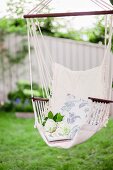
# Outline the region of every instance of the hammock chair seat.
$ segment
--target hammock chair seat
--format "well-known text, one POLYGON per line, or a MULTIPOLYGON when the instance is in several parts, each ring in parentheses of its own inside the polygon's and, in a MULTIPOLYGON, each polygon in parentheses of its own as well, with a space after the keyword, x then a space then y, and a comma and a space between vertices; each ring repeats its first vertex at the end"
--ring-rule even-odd
MULTIPOLYGON (((39 124, 36 123, 36 128, 40 129, 41 135, 47 144, 50 146, 66 148, 69 148, 76 144, 82 143, 88 139, 92 136, 103 127, 107 125, 109 113, 109 106, 110 100, 105 100, 105 95, 106 93, 105 86, 102 85, 106 82, 104 82, 104 76, 106 76, 102 73, 106 71, 105 70, 106 66, 102 65, 96 68, 91 69, 86 71, 72 71, 67 68, 56 63, 55 62, 54 66, 52 86, 52 97, 49 101, 49 99, 37 98, 34 97, 32 98, 37 109, 37 113, 39 111, 39 124), (71 137, 67 138, 63 136, 54 136, 50 138, 45 132, 45 130, 43 126, 42 127, 42 123, 47 115, 48 111, 52 110, 54 114, 55 113, 60 112, 62 113, 64 117, 69 113, 69 114, 74 116, 77 118, 79 117, 80 121, 78 123, 78 119, 73 122, 73 125, 71 133, 71 137), (76 109, 77 104, 79 100, 79 109, 76 109), (87 97, 90 96, 94 96, 95 98, 91 97, 87 97), (40 104, 40 111, 38 109, 40 104), (76 99, 76 96, 80 97, 76 99), (104 98, 104 100, 102 99, 98 99, 100 98, 104 98), (72 108, 74 103, 74 108, 72 108), (81 113, 83 115, 80 117, 81 113), (80 108, 81 108, 83 109, 81 111, 80 108), (66 100, 66 96, 68 97, 66 100), (45 107, 46 105, 46 109, 45 111, 45 107), (87 81, 84 80, 87 79, 87 81), (43 115, 42 117, 40 116, 43 115)), ((66 124, 68 119, 69 121, 69 116, 65 122, 66 124)))
MULTIPOLYGON (((36 129, 37 127, 39 131, 44 140, 48 145, 52 147, 56 147, 69 148, 75 145, 83 142, 90 138, 92 136, 103 127, 106 126, 106 125, 108 121, 107 109, 109 108, 109 104, 106 108, 107 103, 93 102, 89 101, 90 105, 89 111, 90 110, 87 115, 84 111, 83 114, 84 114, 82 118, 78 123, 76 128, 73 134, 73 137, 69 139, 64 139, 62 136, 62 139, 58 137, 56 139, 55 136, 53 138, 49 138, 46 134, 41 121, 43 121, 46 116, 46 115, 43 115, 43 116, 42 120, 39 113, 39 117, 39 122, 40 123, 36 124, 36 129)), ((38 101, 39 103, 39 101, 44 103, 44 105, 47 104, 49 110, 49 108, 48 101, 42 101, 39 99, 35 98, 33 99, 36 106, 38 101)), ((80 110, 76 116, 80 116, 80 110)), ((44 108, 43 107, 42 112, 44 114, 44 108)), ((74 123, 74 127, 76 124, 76 120, 74 123)), ((83 105, 83 102, 82 103, 83 105)))

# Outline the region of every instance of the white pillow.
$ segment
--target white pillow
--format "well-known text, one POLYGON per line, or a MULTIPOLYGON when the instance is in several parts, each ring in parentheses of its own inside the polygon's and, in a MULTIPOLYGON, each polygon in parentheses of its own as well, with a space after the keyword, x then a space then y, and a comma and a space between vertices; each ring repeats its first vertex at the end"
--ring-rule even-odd
POLYGON ((77 98, 74 96, 70 94, 67 94, 65 103, 63 105, 59 110, 58 112, 59 112, 64 116, 63 121, 64 123, 69 125, 71 130, 69 135, 71 139, 72 138, 73 138, 78 131, 81 127, 82 126, 86 123, 90 115, 91 111, 92 101, 90 100, 86 100, 78 98, 77 98))

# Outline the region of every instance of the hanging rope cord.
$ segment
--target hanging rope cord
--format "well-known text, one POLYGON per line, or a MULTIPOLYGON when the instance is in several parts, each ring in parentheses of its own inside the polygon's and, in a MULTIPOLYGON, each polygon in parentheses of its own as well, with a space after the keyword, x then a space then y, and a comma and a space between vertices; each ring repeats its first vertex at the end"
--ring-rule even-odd
MULTIPOLYGON (((99 7, 103 9, 104 10, 109 10, 113 9, 113 7, 109 4, 107 3, 103 0, 99 1, 101 0, 90 0, 99 7)), ((105 49, 106 51, 107 41, 107 31, 108 21, 108 17, 109 16, 105 15, 105 49)))
MULTIPOLYGON (((34 27, 35 25, 34 26, 34 21, 29 19, 27 19, 28 40, 28 49, 29 60, 30 76, 31 92, 31 97, 35 96, 33 94, 33 85, 32 68, 31 51, 31 47, 32 45, 30 40, 32 40, 33 44, 35 44, 34 47, 36 55, 37 62, 39 67, 38 67, 39 69, 38 70, 40 74, 39 75, 41 83, 43 95, 44 98, 45 96, 49 98, 49 93, 47 87, 47 82, 46 84, 47 80, 50 85, 51 79, 51 77, 49 73, 48 72, 47 65, 46 65, 43 57, 41 51, 40 51, 40 47, 39 42, 37 43, 38 38, 37 37, 36 28, 34 27), (40 52, 41 54, 42 58, 40 58, 40 52), (42 67, 42 60, 44 64, 42 67), (44 77, 42 80, 42 76, 44 77), (46 70, 43 69, 46 68, 46 70), (37 50, 38 49, 39 49, 39 51, 37 50), (45 89, 45 94, 44 92, 45 89), (48 81, 47 79, 48 77, 48 81), (38 45, 38 48, 37 47, 38 45)), ((32 10, 28 13, 31 13, 37 11, 37 13, 41 12, 43 8, 44 8, 53 0, 44 0, 32 10), (42 5, 42 7, 39 6, 42 5)), ((36 105, 35 104, 32 99, 32 103, 34 112, 35 119, 35 123, 34 127, 38 126, 39 125, 38 121, 36 105)), ((41 34, 41 36, 44 42, 44 44, 46 48, 47 49, 44 38, 42 34, 41 30, 39 26, 39 21, 38 24, 39 31, 41 34)), ((50 56, 50 55, 51 54, 47 55, 50 56)), ((42 110, 41 106, 40 107, 42 110)), ((52 58, 51 56, 50 58, 52 58)), ((52 62, 52 59, 51 60, 52 62)))
POLYGON ((111 10, 113 7, 107 3, 103 0, 99 1, 101 0, 90 0, 102 9, 105 10, 109 9, 107 10, 111 10))
MULTIPOLYGON (((31 63, 30 46, 30 36, 32 40, 32 42, 33 42, 36 55, 37 62, 39 67, 39 73, 41 73, 40 78, 42 88, 43 93, 44 91, 45 91, 45 95, 44 92, 43 95, 44 98, 45 96, 49 98, 49 92, 48 92, 49 90, 47 86, 47 81, 49 85, 51 82, 52 77, 51 76, 49 72, 47 67, 47 63, 46 63, 43 55, 41 51, 41 47, 38 36, 36 30, 36 26, 33 19, 27 19, 28 33, 28 38, 29 44, 28 42, 29 53, 30 69, 30 74, 31 90, 31 96, 33 97, 32 78, 33 80, 32 75, 32 67, 31 69, 32 65, 31 63)), ((42 11, 42 9, 46 7, 51 1, 51 0, 47 1, 43 1, 43 4, 45 2, 42 7, 38 6, 37 5, 37 9, 36 7, 35 10, 36 12, 36 8, 38 12, 42 11)), ((41 38, 46 49, 48 49, 43 36, 39 25, 39 21, 37 21, 38 25, 39 32, 41 36, 41 38)), ((53 62, 52 58, 48 50, 45 51, 47 51, 48 61, 50 60, 50 63, 53 62)), ((42 3, 40 4, 41 6, 42 4, 42 3)), ((33 11, 34 10, 30 11, 33 12, 33 11)))
POLYGON ((42 81, 44 82, 42 82, 44 86, 47 98, 48 97, 49 97, 48 91, 47 88, 47 83, 50 83, 51 79, 51 77, 48 69, 47 66, 46 62, 45 62, 43 54, 41 49, 40 42, 38 40, 35 28, 35 25, 32 20, 32 24, 33 28, 32 26, 33 31, 32 29, 33 33, 33 37, 35 44, 35 50, 38 63, 38 64, 40 68, 41 73, 41 77, 40 78, 42 77, 42 81))
POLYGON ((109 38, 107 49, 106 47, 106 52, 104 58, 103 63, 107 63, 107 59, 109 61, 108 64, 107 68, 105 69, 107 69, 106 73, 107 73, 106 77, 108 77, 108 81, 107 86, 108 92, 109 90, 108 98, 111 99, 111 95, 112 89, 111 84, 112 86, 112 71, 111 62, 112 64, 111 59, 111 55, 110 57, 111 54, 110 53, 112 40, 113 28, 112 29, 113 21, 113 16, 110 17, 109 28, 109 36, 108 40, 109 38))
POLYGON ((53 0, 42 0, 36 7, 31 10, 28 14, 36 14, 41 12, 44 8, 48 6, 48 4, 53 0))
MULTIPOLYGON (((111 73, 113 72, 109 70, 111 69, 110 65, 111 61, 110 63, 110 51, 111 47, 112 35, 113 32, 112 27, 112 15, 109 19, 110 19, 109 24, 108 26, 108 16, 106 14, 105 19, 105 51, 104 58, 102 64, 102 68, 103 66, 107 69, 105 69, 106 76, 106 80, 108 80, 105 86, 105 88, 109 91, 109 95, 107 95, 110 100, 111 96, 111 87, 110 87, 112 83, 112 74, 111 76, 110 71, 111 73), (109 27, 109 36, 107 33, 109 27), (108 45, 107 43, 108 40, 108 45)), ((101 0, 90 0, 98 6, 105 10, 109 10, 113 9, 113 6, 112 6, 103 0, 99 1, 101 0)))
MULTIPOLYGON (((105 96, 107 96, 107 99, 111 99, 112 93, 112 70, 111 63, 112 63, 110 59, 111 59, 110 54, 111 56, 110 52, 112 39, 113 28, 112 30, 112 24, 113 16, 111 15, 108 21, 108 17, 106 14, 105 19, 105 49, 104 58, 102 64, 102 68, 106 68, 104 70, 103 76, 104 75, 103 81, 104 79, 105 81, 103 82, 106 90, 105 91, 105 96), (109 27, 109 35, 107 34, 108 30, 109 27), (109 21, 109 26, 108 24, 109 21), (108 45, 107 43, 108 40, 108 45)), ((107 3, 103 0, 101 0, 101 2, 97 0, 97 1, 92 0, 96 5, 100 6, 105 10, 106 10, 105 8, 109 9, 109 10, 113 9, 113 7, 107 3)), ((110 105, 106 105, 106 108, 102 118, 104 123, 105 123, 105 126, 108 121, 109 113, 110 109, 110 105)))
MULTIPOLYGON (((106 23, 105 38, 106 39, 105 50, 104 58, 102 64, 102 68, 104 68, 103 78, 104 82, 103 81, 106 90, 105 91, 105 97, 106 95, 107 99, 111 99, 112 89, 112 73, 111 60, 111 56, 110 52, 111 48, 112 34, 113 33, 112 24, 113 16, 111 15, 108 21, 108 17, 107 20, 108 22, 109 20, 109 25, 107 29, 107 22, 106 23), (107 31, 109 27, 108 43, 107 45, 107 33, 106 29, 107 31)), ((110 110, 110 104, 108 105, 106 105, 106 107, 103 117, 103 122, 105 122, 105 127, 106 125, 107 124, 110 110)))
MULTIPOLYGON (((42 64, 40 62, 40 57, 39 59, 40 54, 40 50, 37 49, 37 45, 35 44, 37 44, 37 40, 35 36, 34 36, 32 31, 30 28, 30 33, 32 41, 32 42, 36 42, 34 44, 34 48, 36 56, 36 60, 38 64, 38 70, 39 68, 38 72, 40 73, 41 71, 42 77, 44 73, 43 72, 42 64)), ((39 73, 40 78, 39 76, 41 83, 41 84, 44 89, 45 85, 44 79, 43 78, 42 80, 40 75, 39 73)), ((33 29, 34 31, 34 28, 33 29)), ((44 97, 44 94, 43 95, 44 97)))
MULTIPOLYGON (((28 49, 29 55, 28 53, 29 57, 29 63, 30 73, 30 77, 31 91, 31 97, 33 97, 33 86, 32 73, 32 67, 31 56, 31 52, 30 47, 31 49, 30 42, 30 37, 29 24, 27 20, 27 22, 28 36, 28 49)), ((34 125, 35 127, 38 123, 38 120, 36 110, 35 105, 32 99, 32 104, 34 112, 35 120, 35 125, 34 125)))
MULTIPOLYGON (((103 76, 103 83, 106 90, 105 91, 105 96, 107 96, 107 99, 111 99, 112 91, 112 68, 110 64, 111 64, 110 59, 111 59, 110 54, 111 45, 112 37, 113 30, 112 29, 112 17, 111 15, 108 22, 108 15, 106 15, 105 18, 105 49, 104 58, 101 66, 103 66, 100 68, 105 68, 103 74, 104 78, 103 76), (108 30, 109 27, 109 35, 107 34, 108 30), (109 21, 109 26, 108 24, 109 21), (108 45, 107 43, 108 41, 108 45)), ((109 10, 113 9, 113 6, 109 5, 108 3, 103 0, 99 1, 100 0, 90 0, 98 6, 105 10, 106 10, 106 8, 109 10)), ((106 105, 106 106, 104 105, 103 113, 104 113, 102 118, 102 122, 105 122, 99 127, 103 126, 104 123, 105 127, 108 121, 109 113, 110 109, 110 105, 106 105)))

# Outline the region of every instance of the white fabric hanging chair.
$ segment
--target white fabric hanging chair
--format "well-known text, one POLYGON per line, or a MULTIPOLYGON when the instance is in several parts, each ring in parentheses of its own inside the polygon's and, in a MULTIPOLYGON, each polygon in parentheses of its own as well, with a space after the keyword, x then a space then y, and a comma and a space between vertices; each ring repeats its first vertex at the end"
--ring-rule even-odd
MULTIPOLYGON (((75 145, 83 142, 88 139, 103 127, 107 124, 109 117, 109 111, 111 100, 111 93, 112 73, 110 65, 111 62, 110 53, 112 34, 112 17, 110 14, 109 37, 108 44, 106 45, 104 58, 100 66, 84 71, 73 71, 59 64, 54 62, 49 52, 45 43, 44 38, 41 31, 38 19, 27 19, 28 36, 29 56, 30 68, 31 90, 32 102, 34 111, 35 119, 35 128, 38 128, 39 132, 44 140, 48 145, 52 147, 69 148, 75 145), (43 91, 43 98, 37 98, 33 96, 32 79, 32 67, 30 49, 31 41, 34 47, 36 59, 38 64, 38 68, 40 75, 41 84, 43 91), (62 121, 56 123, 51 119, 47 119, 48 113, 51 111, 54 115, 60 113, 64 116, 62 121), (42 39, 43 46, 47 51, 47 53, 44 57, 39 40, 38 42, 37 27, 42 39), (49 132, 45 129, 49 127, 43 125, 43 122, 50 124, 49 130, 53 129, 53 132, 49 132)), ((43 7, 38 6, 37 5, 39 13, 45 5, 46 6, 50 1, 46 1, 42 0, 43 7)), ((106 25, 106 29, 105 34, 107 34, 107 24, 106 25)), ((35 7, 34 11, 37 10, 35 7)), ((107 23, 107 18, 105 22, 107 23)), ((105 39, 105 44, 107 42, 105 39)))

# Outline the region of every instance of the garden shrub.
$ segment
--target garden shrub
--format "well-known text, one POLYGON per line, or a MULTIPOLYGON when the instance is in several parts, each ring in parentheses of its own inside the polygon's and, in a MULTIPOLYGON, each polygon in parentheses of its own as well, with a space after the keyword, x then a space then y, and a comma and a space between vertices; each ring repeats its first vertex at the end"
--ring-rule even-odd
MULTIPOLYGON (((17 82, 17 85, 16 90, 9 92, 8 97, 8 102, 4 103, 1 107, 0 105, 0 110, 5 111, 12 111, 12 110, 16 112, 33 112, 32 103, 30 98, 31 96, 31 92, 30 87, 31 89, 29 82, 25 81, 21 81, 17 82)), ((35 83, 33 83, 33 93, 35 97, 43 97, 42 94, 42 90, 40 86, 35 83)))

